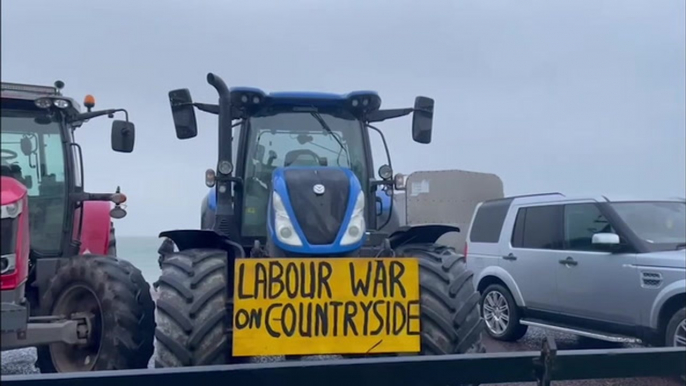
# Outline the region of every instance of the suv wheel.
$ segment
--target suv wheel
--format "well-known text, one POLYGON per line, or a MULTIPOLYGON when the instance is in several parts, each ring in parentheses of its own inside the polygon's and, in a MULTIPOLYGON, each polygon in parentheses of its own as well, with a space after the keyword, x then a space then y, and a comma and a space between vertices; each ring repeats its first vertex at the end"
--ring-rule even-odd
POLYGON ((520 317, 520 312, 510 292, 503 286, 498 284, 494 284, 487 287, 483 293, 480 305, 482 316, 485 322, 488 334, 495 339, 503 341, 517 341, 526 334, 528 327, 519 323, 520 317))
POLYGON ((672 317, 667 325, 665 337, 666 339, 665 345, 668 346, 686 347, 686 308, 680 308, 672 317))
MULTIPOLYGON (((686 308, 682 308, 673 314, 667 325, 665 332, 665 346, 686 347, 686 308)), ((686 382, 686 375, 682 375, 680 378, 682 382, 686 382)))

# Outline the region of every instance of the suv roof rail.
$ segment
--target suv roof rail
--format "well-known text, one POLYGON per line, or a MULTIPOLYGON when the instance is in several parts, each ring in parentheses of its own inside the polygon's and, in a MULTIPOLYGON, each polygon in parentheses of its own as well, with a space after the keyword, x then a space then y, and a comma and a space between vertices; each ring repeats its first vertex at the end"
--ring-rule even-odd
POLYGON ((555 195, 565 197, 565 195, 559 192, 546 192, 544 193, 536 193, 519 195, 502 197, 503 198, 499 198, 488 200, 483 201, 486 202, 507 201, 511 201, 515 199, 531 197, 547 196, 551 195, 555 195))
POLYGON ((541 196, 556 195, 560 196, 565 197, 565 195, 559 192, 546 192, 544 193, 538 193, 519 195, 515 196, 511 196, 510 198, 515 199, 519 198, 534 197, 541 196))

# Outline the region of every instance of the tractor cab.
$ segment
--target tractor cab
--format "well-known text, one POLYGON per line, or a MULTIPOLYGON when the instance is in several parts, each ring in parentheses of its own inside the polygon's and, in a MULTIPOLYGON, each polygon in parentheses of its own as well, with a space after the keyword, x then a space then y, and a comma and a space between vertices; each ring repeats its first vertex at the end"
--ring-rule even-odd
MULTIPOLYGON (((58 81, 54 87, 2 83, 2 96, 1 171, 3 176, 14 178, 26 187, 29 199, 29 218, 31 233, 31 251, 40 256, 59 256, 68 254, 75 236, 63 229, 71 229, 80 219, 73 220, 86 195, 83 190, 83 167, 80 147, 74 142, 74 130, 89 119, 103 115, 110 115, 119 110, 90 111, 95 102, 92 96, 87 96, 84 101, 89 112, 81 113, 79 105, 72 99, 61 95, 62 82, 58 81)), ((114 121, 112 128, 112 147, 115 151, 130 152, 133 146, 133 125, 127 121, 114 121)))
POLYGON ((242 175, 244 181, 244 196, 242 211, 241 233, 243 237, 254 238, 265 238, 267 230, 267 207, 271 197, 270 193, 273 187, 272 180, 275 171, 285 168, 330 168, 350 170, 358 181, 367 183, 370 175, 365 149, 368 146, 361 123, 351 114, 339 111, 323 109, 323 111, 299 111, 291 107, 284 107, 271 114, 258 114, 249 118, 240 129, 245 137, 245 148, 242 175))
POLYGON ((216 169, 206 171, 206 185, 212 189, 203 202, 201 225, 202 229, 215 229, 247 249, 264 244, 278 255, 343 255, 357 252, 383 224, 379 224, 382 213, 389 219, 390 208, 383 208, 394 188, 390 157, 379 170, 379 179, 375 178, 369 132, 374 129, 383 137, 383 133, 369 124, 413 113, 413 138, 420 143, 430 143, 433 99, 417 96, 414 108, 381 110, 381 97, 374 91, 357 91, 346 94, 299 92, 268 93, 254 88, 227 88, 220 95, 220 103, 216 105, 193 102, 187 89, 170 91, 170 99, 178 138, 185 139, 197 135, 194 108, 219 115, 219 160, 216 169))

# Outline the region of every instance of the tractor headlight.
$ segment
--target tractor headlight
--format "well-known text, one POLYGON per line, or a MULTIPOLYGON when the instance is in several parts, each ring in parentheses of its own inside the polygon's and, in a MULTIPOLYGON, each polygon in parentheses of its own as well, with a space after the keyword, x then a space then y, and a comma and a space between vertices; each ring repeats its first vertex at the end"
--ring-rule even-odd
POLYGON ((22 203, 21 201, 17 201, 4 206, 0 207, 0 217, 4 219, 5 218, 16 218, 22 211, 22 203))
POLYGON ((71 105, 69 101, 68 100, 56 98, 53 101, 54 106, 60 109, 64 109, 69 107, 71 105))
POLYGON ((295 231, 293 224, 288 214, 281 198, 277 192, 273 192, 272 205, 275 213, 274 226, 277 239, 285 244, 293 246, 303 246, 302 242, 295 231))
POLYGON ((53 102, 52 103, 52 99, 48 98, 38 98, 40 99, 36 99, 34 102, 36 106, 42 109, 46 109, 50 108, 53 102))
POLYGON ((360 192, 357 197, 350 221, 341 241, 341 245, 349 245, 358 242, 363 236, 366 231, 366 224, 364 215, 365 203, 365 197, 363 192, 360 192))
POLYGON ((4 255, 0 256, 0 274, 4 274, 9 273, 15 270, 16 264, 16 254, 6 254, 8 255, 4 255))

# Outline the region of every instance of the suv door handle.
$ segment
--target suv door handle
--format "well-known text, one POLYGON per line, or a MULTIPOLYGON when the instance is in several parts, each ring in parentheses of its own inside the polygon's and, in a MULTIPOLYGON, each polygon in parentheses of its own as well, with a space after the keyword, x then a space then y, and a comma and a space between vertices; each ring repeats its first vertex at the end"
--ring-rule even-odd
POLYGON ((574 266, 578 265, 578 262, 576 261, 571 257, 567 257, 566 259, 560 260, 559 261, 560 264, 568 266, 574 266))
POLYGON ((511 253, 505 256, 502 256, 503 259, 513 261, 517 260, 517 257, 513 254, 511 253))

